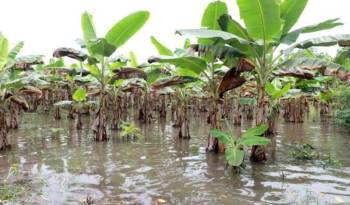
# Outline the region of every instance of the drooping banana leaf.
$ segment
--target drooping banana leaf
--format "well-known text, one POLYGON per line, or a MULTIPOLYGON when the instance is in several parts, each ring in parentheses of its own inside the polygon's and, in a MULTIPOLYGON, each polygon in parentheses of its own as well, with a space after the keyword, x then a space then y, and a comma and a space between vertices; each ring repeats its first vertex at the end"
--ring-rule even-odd
POLYGON ((163 79, 152 84, 152 88, 155 89, 159 89, 172 86, 180 85, 188 83, 194 82, 199 79, 187 76, 172 76, 172 77, 164 79, 163 79))
POLYGON ((242 72, 249 72, 254 70, 255 66, 247 60, 245 59, 241 59, 238 65, 227 72, 223 78, 219 86, 218 92, 220 97, 223 97, 223 94, 228 91, 236 88, 241 86, 242 85, 246 82, 246 79, 242 76, 241 75, 242 72))
POLYGON ((218 91, 219 92, 219 96, 222 98, 224 93, 228 91, 236 88, 241 86, 242 85, 246 82, 246 79, 238 73, 237 73, 235 68, 232 68, 231 70, 226 73, 223 79, 220 84, 218 91))
POLYGON ((339 19, 337 18, 335 19, 331 19, 321 22, 317 24, 312 25, 303 27, 285 34, 283 35, 281 39, 281 43, 285 44, 290 45, 296 42, 300 35, 301 34, 305 33, 309 33, 321 31, 331 29, 335 27, 343 25, 343 23, 339 22, 339 19))
POLYGON ((25 70, 30 69, 32 65, 44 64, 43 56, 41 55, 30 55, 26 56, 22 56, 16 59, 15 58, 14 64, 15 68, 19 69, 23 69, 25 70))
POLYGON ((36 95, 40 97, 42 96, 42 92, 39 88, 32 86, 27 85, 25 86, 18 91, 20 92, 27 95, 36 95))
POLYGON ((341 19, 337 18, 332 19, 326 20, 314 25, 304 27, 298 30, 302 30, 302 33, 311 33, 326 30, 331 29, 335 27, 345 25, 341 22, 338 21, 341 19))
POLYGON ((201 56, 206 56, 211 58, 212 59, 218 59, 222 60, 236 58, 244 57, 245 55, 240 51, 233 47, 224 45, 203 45, 193 44, 190 46, 192 50, 198 52, 198 55, 201 56))
POLYGON ((58 48, 54 51, 53 56, 54 57, 59 58, 64 57, 66 56, 79 61, 85 61, 88 57, 88 55, 83 52, 80 51, 72 48, 68 48, 62 47, 63 48, 58 48))
POLYGON ((324 60, 316 58, 301 57, 296 59, 291 59, 282 64, 283 70, 288 70, 288 68, 294 68, 296 67, 302 69, 300 70, 312 71, 316 71, 325 76, 331 76, 335 77, 344 82, 350 84, 350 72, 341 65, 331 62, 324 60))
POLYGON ((25 110, 25 111, 29 109, 29 105, 25 98, 21 96, 15 95, 13 96, 12 96, 8 99, 12 102, 15 103, 21 107, 21 108, 25 110))
POLYGON ((300 68, 309 67, 307 68, 313 67, 317 67, 324 66, 332 68, 340 68, 341 66, 341 65, 325 60, 314 57, 310 57, 302 56, 304 57, 292 58, 287 60, 278 66, 282 69, 282 70, 290 68, 300 68))
POLYGON ((122 86, 122 90, 125 92, 133 92, 138 89, 145 89, 147 84, 147 83, 144 79, 138 78, 130 78, 132 79, 125 80, 122 86))
POLYGON ((337 45, 340 42, 350 42, 350 34, 345 34, 341 35, 332 35, 319 37, 313 38, 297 43, 285 50, 287 52, 289 52, 295 48, 306 49, 312 47, 316 47, 325 46, 325 47, 337 45))
POLYGON ((127 79, 136 78, 147 79, 147 74, 143 71, 141 69, 135 68, 123 68, 119 70, 113 70, 113 71, 115 74, 114 79, 118 80, 119 79, 127 79))
POLYGON ((283 77, 294 77, 302 79, 314 79, 316 75, 314 74, 316 73, 307 70, 301 69, 299 69, 295 67, 290 67, 287 69, 280 69, 272 74, 274 74, 274 76, 283 77))
MULTIPOLYGON (((56 67, 54 68, 58 75, 66 76, 66 75, 79 77, 77 76, 78 74, 80 78, 80 75, 84 77, 85 76, 89 75, 90 73, 90 71, 85 69, 79 70, 79 71, 75 69, 71 68, 61 67, 56 67)), ((48 67, 49 70, 52 67, 48 67)))

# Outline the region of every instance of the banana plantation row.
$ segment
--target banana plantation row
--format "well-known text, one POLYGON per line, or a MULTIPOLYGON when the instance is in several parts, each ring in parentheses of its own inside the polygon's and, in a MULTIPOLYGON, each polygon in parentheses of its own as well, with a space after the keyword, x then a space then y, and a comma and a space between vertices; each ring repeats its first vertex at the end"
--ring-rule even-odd
POLYGON ((321 115, 331 115, 334 88, 350 84, 349 61, 350 34, 342 35, 323 36, 299 42, 299 37, 305 34, 326 30, 343 25, 339 19, 331 19, 301 28, 294 28, 308 1, 304 0, 285 0, 281 2, 270 0, 260 1, 236 0, 243 25, 231 17, 226 4, 220 1, 211 2, 204 11, 201 24, 198 29, 177 30, 177 35, 196 37, 195 45, 187 38, 174 52, 151 36, 151 42, 159 52, 159 57, 150 57, 147 63, 139 64, 134 53, 130 51, 129 58, 112 55, 132 37, 148 20, 150 14, 146 11, 139 11, 129 15, 118 22, 102 37, 97 37, 92 15, 86 12, 82 14, 81 23, 83 36, 79 43, 81 50, 69 48, 57 48, 49 62, 44 62, 44 57, 36 55, 17 57, 24 44, 22 41, 10 50, 8 41, 1 33, 0 38, 0 150, 10 148, 8 137, 9 129, 18 129, 21 113, 43 111, 58 120, 62 118, 62 109, 66 110, 67 118, 75 119, 76 129, 83 129, 82 116, 89 115, 93 118, 92 129, 96 141, 108 141, 108 129, 121 130, 121 123, 128 120, 135 115, 144 123, 150 123, 170 115, 174 125, 178 130, 178 137, 186 140, 190 139, 191 129, 189 122, 189 115, 206 115, 208 125, 207 152, 225 153, 229 164, 238 168, 243 161, 245 150, 251 148, 250 160, 256 162, 266 161, 265 146, 276 133, 277 120, 282 116, 286 122, 302 123, 309 110, 316 108, 321 115), (256 126, 237 137, 228 132, 222 131, 223 121, 228 122, 228 127, 241 124, 243 118, 255 121, 256 126), (315 52, 312 47, 341 46, 335 58, 315 52), (72 63, 67 63, 68 57, 72 63))

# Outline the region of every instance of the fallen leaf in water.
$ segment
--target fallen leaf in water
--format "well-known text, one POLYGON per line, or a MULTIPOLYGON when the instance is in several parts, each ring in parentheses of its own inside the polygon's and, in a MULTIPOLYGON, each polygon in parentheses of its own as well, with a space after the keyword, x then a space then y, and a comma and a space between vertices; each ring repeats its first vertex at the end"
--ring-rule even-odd
POLYGON ((339 203, 344 203, 344 200, 340 197, 336 196, 335 199, 336 202, 339 203))
POLYGON ((157 202, 162 204, 166 203, 166 200, 162 199, 157 199, 157 202))

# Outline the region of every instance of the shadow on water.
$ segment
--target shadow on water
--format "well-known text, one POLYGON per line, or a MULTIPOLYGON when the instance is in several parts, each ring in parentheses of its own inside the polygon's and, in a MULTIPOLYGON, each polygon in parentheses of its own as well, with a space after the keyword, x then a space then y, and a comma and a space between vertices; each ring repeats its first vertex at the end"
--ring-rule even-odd
MULTIPOLYGON (((84 129, 80 131, 74 130, 74 122, 67 120, 55 121, 46 115, 26 114, 22 120, 21 129, 9 133, 13 149, 0 155, 0 181, 5 178, 11 166, 18 163, 23 178, 33 184, 33 192, 21 201, 31 204, 80 204, 87 196, 91 196, 98 204, 107 203, 136 204, 152 204, 160 198, 172 204, 240 204, 265 203, 292 204, 317 204, 336 203, 339 196, 345 202, 350 202, 350 140, 348 131, 335 126, 328 120, 298 124, 280 122, 278 136, 273 139, 268 149, 269 159, 265 164, 252 164, 247 161, 247 167, 237 176, 225 168, 225 156, 206 153, 205 148, 208 126, 202 118, 193 118, 190 125, 191 137, 190 141, 176 139, 177 132, 169 121, 158 121, 151 125, 136 124, 141 127, 144 138, 138 142, 126 142, 119 138, 117 132, 110 132, 111 140, 97 144, 92 138, 88 119, 84 119, 84 129), (310 143, 321 152, 334 154, 344 165, 340 168, 324 167, 316 163, 300 163, 292 161, 289 155, 291 143, 310 143), (64 128, 56 137, 52 133, 51 128, 64 128)), ((237 135, 252 125, 247 121, 243 126, 234 128, 237 135)))

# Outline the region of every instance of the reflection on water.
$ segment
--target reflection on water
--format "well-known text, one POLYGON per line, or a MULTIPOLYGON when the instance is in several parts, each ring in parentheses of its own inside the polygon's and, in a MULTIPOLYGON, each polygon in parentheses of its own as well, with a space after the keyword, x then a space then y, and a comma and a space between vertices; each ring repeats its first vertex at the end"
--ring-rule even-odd
MULTIPOLYGON (((263 165, 252 165, 248 162, 246 169, 242 171, 240 175, 233 175, 229 170, 225 169, 225 157, 205 153, 205 145, 208 128, 203 119, 193 118, 190 126, 192 139, 188 141, 181 141, 176 138, 176 132, 169 122, 157 122, 152 125, 141 125, 145 139, 138 143, 132 142, 125 142, 118 138, 118 133, 110 133, 113 137, 110 141, 102 143, 95 143, 87 126, 84 130, 77 132, 71 121, 65 120, 57 122, 46 116, 34 114, 26 114, 23 118, 20 130, 10 132, 10 137, 14 148, 9 152, 0 154, 0 181, 4 179, 11 165, 18 164, 25 180, 30 180, 35 184, 33 193, 28 198, 23 200, 30 204, 80 204, 89 194, 97 204, 105 203, 136 204, 153 204, 159 198, 166 200, 170 204, 238 204, 267 203, 290 204, 323 204, 336 202, 337 198, 350 203, 350 138, 347 130, 335 126, 326 120, 319 122, 310 122, 302 124, 283 123, 279 125, 279 134, 269 148, 269 161, 263 165), (295 142, 309 143, 324 153, 333 153, 344 163, 342 168, 325 168, 319 163, 301 163, 293 162, 288 155, 290 148, 289 144, 295 142), (64 128, 59 136, 52 137, 51 127, 64 128)), ((242 128, 234 127, 237 133, 248 128, 251 124, 245 123, 242 128)), ((85 125, 89 124, 89 119, 85 119, 85 125)))

